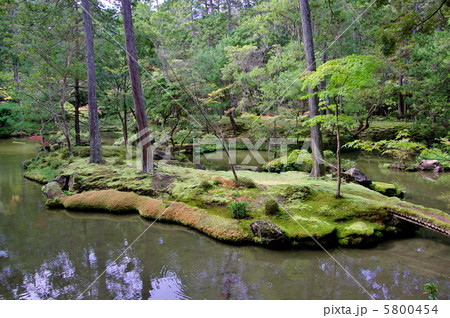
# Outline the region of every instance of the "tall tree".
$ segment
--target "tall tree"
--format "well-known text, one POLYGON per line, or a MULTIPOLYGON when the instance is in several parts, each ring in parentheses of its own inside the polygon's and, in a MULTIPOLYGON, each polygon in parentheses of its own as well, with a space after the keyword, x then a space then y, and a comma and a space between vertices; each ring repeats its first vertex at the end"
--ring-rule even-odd
MULTIPOLYGON (((310 10, 308 0, 299 0, 301 14, 302 28, 307 70, 312 72, 316 71, 316 65, 313 41, 313 36, 311 24, 310 10)), ((313 165, 310 176, 313 177, 320 177, 325 175, 325 166, 323 160, 322 137, 319 124, 311 126, 311 144, 313 160, 313 165)), ((308 101, 310 119, 318 115, 318 98, 316 94, 316 89, 308 85, 309 100, 308 101)))
POLYGON ((147 173, 154 174, 153 156, 149 131, 147 122, 147 118, 142 91, 136 47, 132 17, 131 4, 130 0, 122 0, 122 13, 126 47, 129 72, 135 110, 140 140, 142 167, 142 172, 147 173))
POLYGON ((88 0, 81 0, 85 34, 86 58, 87 75, 88 89, 89 129, 90 137, 90 163, 102 163, 101 144, 101 140, 99 128, 98 110, 96 92, 96 83, 93 40, 92 22, 88 0))

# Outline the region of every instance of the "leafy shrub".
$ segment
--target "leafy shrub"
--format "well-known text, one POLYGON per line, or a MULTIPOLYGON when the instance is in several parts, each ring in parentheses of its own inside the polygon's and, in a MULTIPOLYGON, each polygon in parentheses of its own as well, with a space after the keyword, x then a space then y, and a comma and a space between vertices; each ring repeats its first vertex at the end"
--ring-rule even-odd
POLYGON ((329 150, 324 150, 323 153, 324 158, 327 159, 335 159, 336 157, 335 153, 333 151, 329 150))
POLYGON ((307 186, 287 186, 282 192, 285 197, 290 200, 304 200, 312 193, 311 189, 307 186))
POLYGON ((221 185, 227 188, 235 188, 236 185, 234 181, 225 179, 226 178, 221 177, 217 177, 215 180, 215 184, 221 185))
POLYGON ((209 189, 213 186, 206 180, 202 180, 199 185, 199 187, 205 190, 209 189))
POLYGON ((238 201, 234 201, 230 206, 231 211, 232 213, 232 217, 236 219, 241 219, 246 217, 248 213, 247 209, 247 205, 246 202, 238 201))
POLYGON ((276 215, 279 211, 279 206, 277 202, 275 200, 271 199, 267 201, 266 200, 265 207, 265 214, 268 215, 276 215))
POLYGON ((256 185, 253 180, 252 180, 248 178, 242 177, 244 178, 238 178, 240 179, 236 182, 235 183, 236 187, 243 188, 256 188, 256 185))
POLYGON ((431 282, 429 283, 424 284, 424 294, 428 295, 428 298, 431 300, 437 300, 438 289, 435 283, 431 282))
POLYGON ((369 141, 356 140, 352 142, 346 144, 345 147, 350 147, 357 148, 361 149, 365 151, 380 151, 384 155, 390 155, 396 159, 400 163, 405 164, 415 156, 427 147, 419 143, 411 141, 409 132, 405 130, 398 132, 395 140, 381 140, 377 142, 369 141))

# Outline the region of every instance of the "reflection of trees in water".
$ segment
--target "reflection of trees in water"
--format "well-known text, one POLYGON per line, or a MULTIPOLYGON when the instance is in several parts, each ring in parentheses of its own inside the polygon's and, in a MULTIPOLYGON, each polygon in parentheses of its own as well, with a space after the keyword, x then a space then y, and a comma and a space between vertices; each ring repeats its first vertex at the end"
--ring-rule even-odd
MULTIPOLYGON (((372 180, 390 183, 397 183, 401 188, 405 189, 406 195, 406 200, 414 203, 423 205, 428 207, 440 209, 449 212, 450 210, 450 188, 448 185, 450 181, 450 173, 443 173, 435 174, 432 172, 425 172, 421 171, 415 172, 409 172, 393 170, 388 169, 385 165, 393 162, 393 160, 373 155, 366 154, 357 156, 357 167, 372 180)), ((355 159, 351 154, 347 154, 348 157, 355 159)))

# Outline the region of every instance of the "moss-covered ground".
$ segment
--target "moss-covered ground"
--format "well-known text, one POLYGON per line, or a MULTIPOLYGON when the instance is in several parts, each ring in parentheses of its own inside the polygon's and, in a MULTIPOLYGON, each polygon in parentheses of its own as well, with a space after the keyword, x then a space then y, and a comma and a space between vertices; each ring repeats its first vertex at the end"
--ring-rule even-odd
POLYGON ((235 185, 231 172, 194 169, 171 162, 156 167, 156 175, 143 174, 135 168, 126 165, 124 148, 108 146, 104 152, 105 164, 89 164, 87 156, 70 158, 63 152, 55 152, 29 164, 25 176, 43 183, 51 181, 56 175, 74 175, 74 187, 62 198, 51 204, 62 205, 68 209, 89 210, 95 209, 110 212, 137 212, 144 217, 184 224, 215 238, 226 241, 264 243, 261 239, 253 237, 249 224, 257 220, 268 220, 277 225, 283 230, 291 245, 303 247, 316 246, 310 236, 327 245, 362 246, 375 243, 396 233, 396 227, 390 225, 392 211, 405 215, 413 215, 450 230, 448 215, 440 211, 411 204, 394 197, 389 197, 353 183, 343 183, 342 188, 343 199, 334 198, 336 183, 330 176, 319 179, 309 178, 308 173, 293 171, 278 174, 262 172, 238 171, 239 178, 245 182, 235 185), (232 218, 229 206, 234 201, 246 201, 248 217, 237 220, 232 218), (268 216, 265 212, 265 203, 271 199, 279 202, 279 212, 268 216))

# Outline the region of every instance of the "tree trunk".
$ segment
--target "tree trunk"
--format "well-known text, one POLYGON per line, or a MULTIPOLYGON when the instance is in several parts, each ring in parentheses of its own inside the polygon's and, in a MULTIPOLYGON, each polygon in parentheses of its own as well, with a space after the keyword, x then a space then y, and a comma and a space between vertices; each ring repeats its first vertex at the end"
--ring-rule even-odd
POLYGON ((335 197, 340 199, 341 195, 340 193, 341 185, 341 146, 340 133, 340 129, 338 119, 339 113, 337 107, 336 108, 335 112, 336 120, 336 130, 337 148, 336 152, 337 158, 337 189, 335 197))
POLYGON ((142 172, 147 173, 154 174, 153 157, 149 129, 148 130, 147 117, 143 97, 138 64, 134 33, 130 0, 122 0, 122 12, 127 55, 127 59, 132 90, 136 116, 140 139, 140 144, 142 156, 142 172))
POLYGON ((75 120, 75 140, 76 146, 81 146, 80 129, 80 114, 79 110, 80 106, 80 97, 79 84, 79 80, 77 77, 75 80, 75 98, 74 102, 75 116, 74 122, 75 120))
POLYGON ((128 115, 126 101, 124 96, 123 105, 123 118, 122 127, 124 142, 125 145, 127 145, 128 141, 128 134, 127 117, 128 115))
POLYGON ((87 77, 88 83, 88 99, 89 121, 90 145, 90 163, 102 163, 101 145, 101 141, 99 127, 98 112, 96 94, 96 79, 95 72, 94 51, 93 42, 92 23, 89 6, 89 0, 81 0, 85 34, 86 56, 87 77))
POLYGON ((403 75, 400 75, 398 82, 399 89, 398 98, 398 113, 399 117, 402 117, 403 115, 403 103, 404 103, 403 99, 403 95, 401 91, 403 84, 403 75))
POLYGON ((228 36, 230 36, 231 30, 231 0, 228 0, 226 1, 227 5, 227 24, 228 32, 228 36))
MULTIPOLYGON (((314 51, 310 12, 308 0, 299 0, 301 16, 306 61, 307 67, 307 71, 316 71, 316 65, 314 51)), ((325 175, 325 168, 323 160, 322 137, 319 125, 311 126, 311 144, 313 160, 313 167, 310 176, 313 177, 320 177, 325 175)), ((316 94, 316 89, 312 89, 308 84, 308 92, 310 95, 308 103, 309 109, 309 116, 312 118, 318 115, 318 98, 316 94)))
POLYGON ((65 112, 65 104, 66 98, 65 100, 66 88, 66 84, 67 86, 66 80, 63 80, 62 86, 62 90, 60 100, 61 115, 62 121, 62 131, 67 143, 68 149, 69 157, 73 157, 72 147, 70 137, 69 129, 67 123, 65 112))

